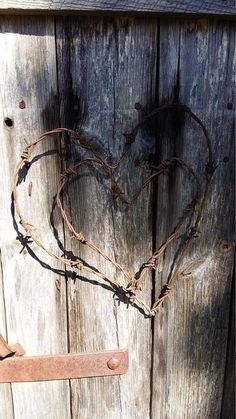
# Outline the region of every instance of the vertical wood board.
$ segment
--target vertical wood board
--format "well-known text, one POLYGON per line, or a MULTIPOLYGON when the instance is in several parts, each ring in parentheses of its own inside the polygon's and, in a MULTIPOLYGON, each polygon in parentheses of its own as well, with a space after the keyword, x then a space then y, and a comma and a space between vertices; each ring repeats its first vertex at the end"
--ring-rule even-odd
MULTIPOLYGON (((144 103, 151 107, 156 95, 157 35, 157 20, 105 18, 59 19, 57 21, 57 33, 59 80, 62 124, 71 128, 82 129, 82 134, 95 143, 103 150, 103 155, 116 161, 121 154, 125 140, 122 134, 132 129, 140 116, 134 108, 136 102, 144 103)), ((151 322, 135 309, 123 302, 119 303, 117 297, 109 287, 96 284, 96 277, 81 273, 74 282, 69 277, 68 294, 70 341, 70 350, 90 350, 109 349, 113 347, 128 348, 130 355, 129 371, 125 376, 111 379, 101 378, 80 381, 72 384, 72 407, 73 417, 128 418, 148 418, 150 405, 151 331, 151 322), (88 395, 92 395, 88 409, 88 395)), ((144 191, 142 198, 130 209, 113 200, 106 186, 106 180, 96 168, 92 167, 81 171, 81 175, 68 188, 70 216, 77 229, 125 267, 132 271, 137 269, 152 251, 152 231, 150 191, 144 191)), ((125 158, 120 171, 116 172, 116 177, 121 177, 122 187, 129 193, 134 192, 149 172, 148 160, 154 151, 154 138, 144 131, 125 158)), ((66 234, 66 246, 87 262, 115 278, 119 278, 120 274, 107 262, 78 244, 66 234)), ((144 299, 150 304, 152 283, 149 275, 143 290, 144 299)), ((72 142, 68 164, 82 156, 80 150, 72 142)))
MULTIPOLYGON (((13 411, 12 394, 12 390, 10 384, 0 384, 0 397, 1 415, 10 419, 13 419, 13 411)), ((6 340, 7 336, 6 319, 5 306, 5 302, 3 284, 3 275, 2 268, 1 253, 0 255, 0 268, 1 266, 0 273, 0 333, 6 340)))
MULTIPOLYGON (((234 121, 232 79, 234 73, 233 24, 226 22, 204 20, 179 22, 173 23, 167 20, 160 20, 160 73, 159 96, 160 104, 171 101, 179 101, 189 106, 203 121, 209 130, 213 142, 214 158, 218 166, 214 176, 202 222, 200 228, 200 237, 196 239, 185 262, 195 261, 191 275, 179 280, 172 296, 155 319, 154 332, 154 348, 152 418, 220 418, 226 356, 233 257, 233 215, 234 177, 234 121)), ((202 133, 189 119, 177 114, 169 116, 161 121, 159 147, 162 158, 171 153, 187 160, 203 179, 206 161, 205 145, 202 133)), ((191 190, 181 174, 171 177, 160 184, 158 191, 157 226, 167 215, 167 222, 162 225, 161 235, 157 233, 157 241, 162 241, 174 222, 174 218, 179 216, 184 202, 189 199, 191 190)), ((181 239, 180 237, 176 246, 167 252, 159 268, 156 279, 156 295, 166 281, 181 239)))
MULTIPOLYGON (((1 137, 0 152, 2 162, 0 170, 2 200, 0 211, 1 249, 5 315, 6 315, 7 337, 10 342, 20 342, 28 355, 67 352, 67 346, 65 290, 63 278, 57 274, 62 281, 60 294, 55 285, 56 276, 51 267, 58 272, 59 265, 55 266, 54 262, 35 246, 31 244, 29 253, 23 235, 16 228, 11 207, 11 194, 14 169, 26 144, 44 131, 58 125, 58 108, 54 107, 57 93, 56 61, 55 48, 54 25, 53 18, 45 18, 1 17, 0 49, 5 53, 1 55, 0 66, 0 122, 1 137), (5 117, 12 120, 12 127, 8 127, 4 122, 5 117), (25 100, 25 108, 21 109, 19 105, 20 100, 25 100)), ((19 187, 23 214, 25 218, 35 224, 40 235, 48 246, 53 248, 56 244, 49 221, 51 208, 51 199, 54 193, 59 173, 58 157, 54 154, 46 160, 40 159, 33 164, 29 173, 19 187), (29 181, 33 184, 32 195, 29 197, 28 189, 29 181)), ((50 416, 52 411, 55 418, 68 418, 69 412, 68 382, 45 383, 12 384, 12 396, 14 407, 14 418, 45 418, 50 416)), ((50 146, 43 146, 37 150, 38 154, 46 152, 50 146)), ((0 416, 4 417, 4 404, 0 404, 0 416)), ((52 140, 51 148, 56 148, 52 140)), ((5 403, 9 403, 9 394, 5 403)))

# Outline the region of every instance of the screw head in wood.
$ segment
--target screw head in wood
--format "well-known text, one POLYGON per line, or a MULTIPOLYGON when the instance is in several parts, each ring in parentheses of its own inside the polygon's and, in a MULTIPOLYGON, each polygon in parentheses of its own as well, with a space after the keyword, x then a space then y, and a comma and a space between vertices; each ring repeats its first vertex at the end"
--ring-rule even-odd
POLYGON ((118 368, 120 364, 120 360, 114 357, 113 357, 109 359, 107 363, 108 368, 112 370, 114 370, 118 368))
POLYGON ((136 103, 135 104, 135 109, 137 110, 141 110, 142 109, 142 105, 138 102, 136 103))
POLYGON ((232 110, 233 108, 233 103, 232 102, 228 102, 227 104, 227 108, 228 110, 232 110))
POLYGON ((25 102, 24 99, 23 101, 22 99, 19 103, 19 108, 21 109, 25 109, 25 105, 26 107, 25 102))

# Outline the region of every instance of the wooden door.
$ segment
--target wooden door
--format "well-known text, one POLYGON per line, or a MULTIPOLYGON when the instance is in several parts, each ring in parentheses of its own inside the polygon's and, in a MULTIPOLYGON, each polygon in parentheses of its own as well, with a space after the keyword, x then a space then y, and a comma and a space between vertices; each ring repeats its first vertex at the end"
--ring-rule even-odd
MULTIPOLYGON (((234 133, 234 23, 220 18, 175 18, 155 16, 46 16, 0 16, 0 94, 1 166, 0 247, 1 251, 0 302, 0 332, 9 342, 20 341, 28 354, 39 354, 124 348, 129 348, 130 365, 128 373, 120 377, 105 377, 66 381, 0 385, 0 418, 64 418, 131 419, 138 418, 169 419, 230 418, 232 413, 228 395, 232 391, 230 357, 231 284, 233 263, 234 133), (91 275, 64 268, 23 237, 11 204, 12 179, 15 166, 24 147, 44 131, 61 126, 81 131, 83 136, 99 146, 104 156, 116 161, 121 154, 125 141, 123 133, 129 132, 146 112, 161 104, 175 102, 186 104, 203 120, 211 135, 215 161, 217 165, 200 229, 200 233, 184 263, 196 262, 192 273, 179 281, 170 300, 164 304, 154 319, 147 318, 138 310, 119 298, 114 291, 91 275), (140 103, 144 109, 136 111, 135 103, 140 103)), ((65 198, 65 204, 74 225, 112 257, 132 272, 137 271, 140 266, 169 233, 191 195, 188 179, 178 171, 163 177, 152 188, 146 189, 135 204, 128 208, 113 199, 99 171, 92 167, 86 169, 69 185, 65 198)), ((74 142, 64 138, 68 145, 54 138, 37 150, 39 155, 22 185, 21 204, 27 216, 36 226, 46 245, 60 254, 70 252, 114 277, 120 274, 109 264, 71 238, 52 202, 63 167, 76 162, 83 155, 74 142)), ((178 156, 188 161, 203 180, 204 174, 204 139, 198 127, 179 114, 167 113, 144 127, 124 159, 117 174, 126 193, 133 193, 150 172, 151 166, 170 156, 178 156)), ((178 248, 174 246, 162 257, 154 276, 148 274, 141 294, 148 304, 157 296, 168 275, 178 248)))

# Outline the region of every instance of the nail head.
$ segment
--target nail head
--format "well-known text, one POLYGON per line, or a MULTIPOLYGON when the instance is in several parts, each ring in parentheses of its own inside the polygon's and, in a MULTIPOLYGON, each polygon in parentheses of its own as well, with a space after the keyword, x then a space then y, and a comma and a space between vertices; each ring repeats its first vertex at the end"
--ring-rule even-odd
POLYGON ((137 110, 141 110, 142 109, 142 105, 138 102, 136 103, 135 104, 135 109, 137 110))
POLYGON ((107 363, 108 368, 112 370, 114 370, 118 368, 120 364, 120 360, 116 358, 112 357, 107 363))
POLYGON ((19 103, 19 107, 20 109, 24 109, 26 105, 25 106, 25 101, 23 100, 22 99, 19 103))

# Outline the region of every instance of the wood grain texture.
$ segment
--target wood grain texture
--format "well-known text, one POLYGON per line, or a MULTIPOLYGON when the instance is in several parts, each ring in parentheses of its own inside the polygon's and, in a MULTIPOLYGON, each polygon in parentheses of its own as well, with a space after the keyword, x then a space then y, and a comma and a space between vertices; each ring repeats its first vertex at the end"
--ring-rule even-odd
MULTIPOLYGON (((170 301, 163 308, 155 319, 154 324, 153 396, 152 403, 152 418, 201 419, 209 418, 214 419, 220 418, 226 357, 233 258, 234 168, 234 98, 232 77, 235 73, 234 46, 234 24, 206 20, 175 22, 160 20, 160 73, 159 96, 160 104, 174 100, 188 105, 206 124, 213 140, 214 158, 218 166, 214 176, 203 220, 200 229, 200 236, 192 247, 186 262, 195 261, 191 275, 179 281, 170 301)), ((162 118, 159 122, 159 148, 160 158, 173 154, 185 159, 204 177, 206 159, 204 139, 198 128, 178 114, 162 118)), ((162 241, 181 212, 181 208, 189 197, 191 189, 178 171, 160 183, 158 190, 157 225, 162 227, 157 232, 157 242, 162 241)), ((164 255, 165 256, 158 269, 156 281, 156 294, 165 282, 172 265, 179 243, 164 255)))
POLYGON ((78 0, 80 1, 62 0, 57 1, 49 0, 23 0, 20 2, 16 0, 2 0, 1 2, 0 9, 10 12, 15 9, 28 11, 33 10, 64 11, 100 11, 123 12, 129 11, 134 12, 170 13, 180 13, 184 14, 188 13, 195 14, 195 13, 231 15, 235 15, 236 10, 234 0, 215 0, 214 2, 209 0, 205 1, 197 0, 175 0, 171 1, 167 0, 119 0, 78 0))
MULTIPOLYGON (((78 128, 82 126, 84 136, 99 145, 105 158, 113 156, 114 162, 121 154, 124 143, 123 133, 130 130, 138 119, 138 113, 134 108, 135 102, 152 103, 155 99, 156 90, 157 30, 157 20, 117 18, 94 18, 68 19, 58 18, 57 23, 57 31, 59 82, 62 124, 68 127, 78 128)), ((83 272, 77 277, 69 274, 68 293, 70 344, 70 351, 87 351, 111 348, 115 346, 128 349, 131 354, 128 373, 118 378, 101 378, 72 382, 72 416, 88 418, 95 417, 110 419, 125 418, 149 418, 150 411, 151 323, 136 309, 122 302, 119 304, 113 290, 105 285, 99 286, 95 277, 89 276, 83 272)), ((75 227, 119 262, 131 270, 136 270, 152 251, 152 230, 150 192, 145 191, 142 197, 134 207, 127 208, 113 200, 106 186, 106 180, 95 167, 85 169, 68 190, 70 214, 75 227)), ((149 159, 154 149, 154 139, 145 131, 125 159, 120 171, 116 173, 126 191, 134 191, 149 172, 149 159)), ((79 245, 66 234, 66 246, 94 266, 117 278, 121 275, 94 253, 79 245)), ((68 164, 78 159, 81 153, 72 142, 68 164)), ((150 303, 152 286, 150 276, 143 290, 144 298, 150 303)))
MULTIPOLYGON (((58 110, 54 99, 57 92, 54 27, 53 18, 11 18, 1 17, 0 46, 2 52, 0 62, 0 130, 1 134, 0 151, 1 164, 0 170, 1 194, 0 219, 0 240, 4 296, 3 308, 6 320, 7 336, 9 342, 20 342, 24 347, 28 355, 35 355, 67 351, 65 287, 62 280, 60 294, 55 285, 55 280, 58 276, 50 268, 51 260, 39 251, 36 246, 32 246, 30 254, 22 245, 22 236, 16 231, 11 211, 11 193, 13 172, 22 150, 25 146, 25 141, 29 142, 42 132, 58 124, 58 110), (5 117, 12 120, 12 127, 7 126, 4 122, 5 117), (23 99, 26 105, 25 109, 19 109, 19 102, 23 99), (45 269, 47 263, 49 269, 45 269)), ((56 243, 49 220, 51 208, 51 201, 59 173, 58 157, 54 154, 44 159, 40 159, 33 164, 29 174, 20 187, 22 193, 21 204, 26 217, 38 226, 40 234, 48 245, 54 247, 56 243), (31 198, 28 194, 28 185, 31 180, 33 185, 31 198)), ((12 396, 14 407, 14 419, 45 418, 53 413, 53 418, 69 418, 69 395, 67 382, 12 384, 12 396)), ((12 402, 6 389, 6 399, 0 406, 0 417, 8 417, 4 412, 5 406, 12 402)), ((39 154, 47 151, 47 146, 38 150, 39 154)), ((52 141, 51 148, 55 147, 52 141)))

